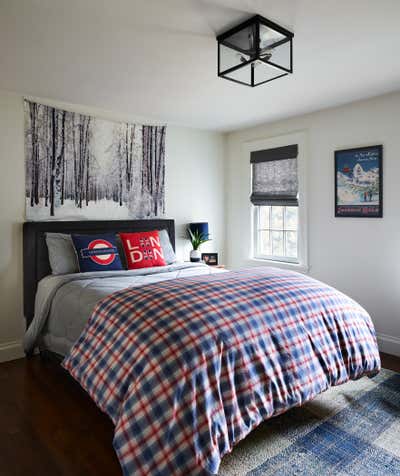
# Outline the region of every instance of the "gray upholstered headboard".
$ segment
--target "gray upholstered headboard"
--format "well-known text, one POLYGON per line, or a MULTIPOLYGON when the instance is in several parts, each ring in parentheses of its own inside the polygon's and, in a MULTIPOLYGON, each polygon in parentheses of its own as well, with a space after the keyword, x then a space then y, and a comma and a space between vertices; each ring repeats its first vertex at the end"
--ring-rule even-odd
POLYGON ((24 280, 24 314, 28 326, 33 318, 35 297, 38 283, 41 279, 51 273, 45 236, 45 232, 91 234, 109 232, 131 232, 167 229, 172 245, 175 250, 175 233, 174 220, 164 219, 149 219, 147 220, 121 220, 99 221, 58 221, 36 222, 28 222, 24 223, 23 232, 23 258, 24 280))

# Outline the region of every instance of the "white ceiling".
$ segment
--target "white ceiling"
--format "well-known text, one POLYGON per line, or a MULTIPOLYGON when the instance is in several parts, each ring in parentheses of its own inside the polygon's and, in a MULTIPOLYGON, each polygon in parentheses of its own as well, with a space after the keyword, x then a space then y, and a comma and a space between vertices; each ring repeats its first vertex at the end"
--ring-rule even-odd
POLYGON ((230 130, 324 108, 400 89, 400 0, 42 0, 0 0, 0 88, 21 93, 145 117, 149 120, 209 129, 230 130), (218 78, 216 74, 216 34, 255 13, 265 16, 294 31, 294 74, 253 89, 218 78))

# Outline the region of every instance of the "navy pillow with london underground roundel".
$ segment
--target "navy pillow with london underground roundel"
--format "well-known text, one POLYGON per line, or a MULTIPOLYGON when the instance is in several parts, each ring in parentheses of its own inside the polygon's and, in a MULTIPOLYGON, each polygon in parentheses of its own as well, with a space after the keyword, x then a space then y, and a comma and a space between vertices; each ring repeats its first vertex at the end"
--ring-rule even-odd
POLYGON ((115 235, 111 234, 93 235, 74 235, 73 233, 72 237, 79 263, 79 267, 81 272, 121 270, 123 269, 119 255, 115 235))

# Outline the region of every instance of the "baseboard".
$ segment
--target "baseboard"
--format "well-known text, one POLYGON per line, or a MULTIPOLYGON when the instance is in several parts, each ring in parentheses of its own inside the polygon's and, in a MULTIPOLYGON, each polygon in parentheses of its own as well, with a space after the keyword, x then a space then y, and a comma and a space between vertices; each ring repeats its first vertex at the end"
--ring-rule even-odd
POLYGON ((0 362, 4 362, 19 359, 24 357, 24 353, 21 341, 12 341, 10 342, 0 343, 0 362))
POLYGON ((400 338, 378 333, 377 337, 379 348, 382 352, 400 357, 400 338))

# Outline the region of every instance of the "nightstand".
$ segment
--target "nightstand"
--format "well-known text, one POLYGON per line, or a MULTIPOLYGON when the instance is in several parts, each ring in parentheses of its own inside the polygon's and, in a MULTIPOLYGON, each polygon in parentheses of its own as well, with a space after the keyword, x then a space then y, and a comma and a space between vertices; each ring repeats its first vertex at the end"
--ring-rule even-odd
MULTIPOLYGON (((196 262, 199 263, 206 264, 211 267, 214 268, 221 269, 225 269, 225 265, 221 264, 217 265, 209 265, 203 261, 198 261, 200 262, 196 262)), ((188 260, 184 261, 185 263, 189 263, 192 261, 186 261, 188 260)))

